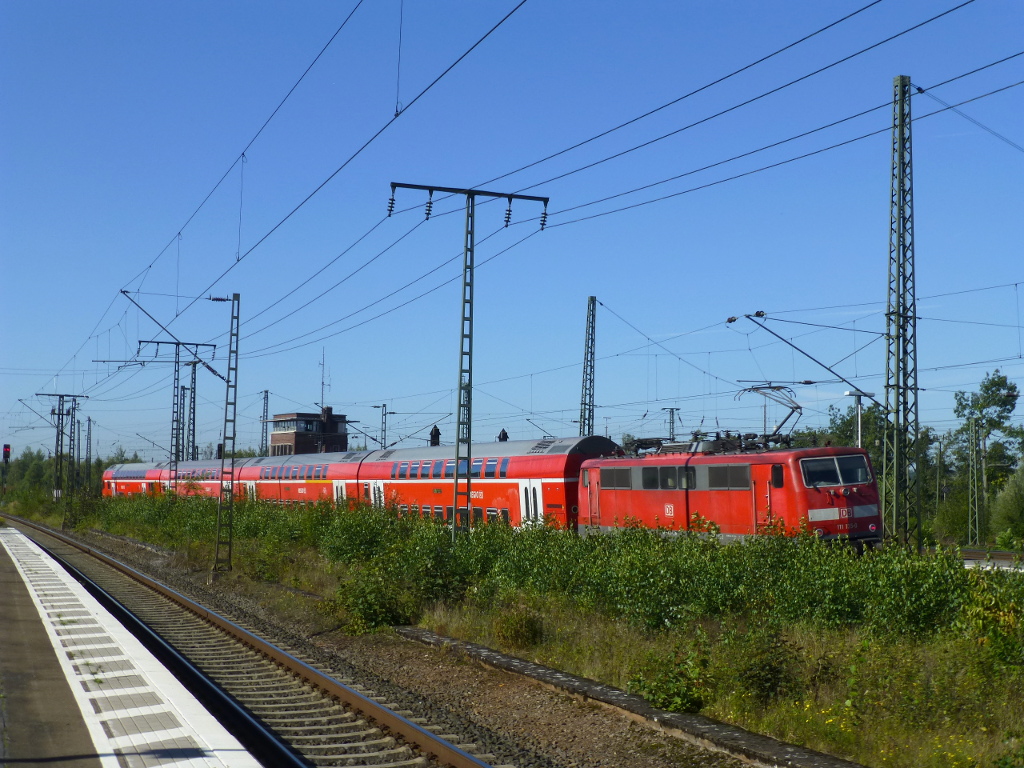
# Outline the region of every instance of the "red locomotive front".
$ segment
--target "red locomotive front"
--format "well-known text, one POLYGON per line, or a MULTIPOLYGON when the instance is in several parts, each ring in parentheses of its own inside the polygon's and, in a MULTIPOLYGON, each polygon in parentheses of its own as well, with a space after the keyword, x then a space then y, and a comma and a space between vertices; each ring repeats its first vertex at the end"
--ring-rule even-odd
POLYGON ((665 451, 641 457, 586 461, 581 469, 580 526, 602 529, 632 524, 683 531, 711 522, 725 540, 774 530, 792 535, 804 529, 824 538, 846 537, 863 543, 882 539, 877 490, 867 453, 861 449, 832 447, 751 452, 665 451))

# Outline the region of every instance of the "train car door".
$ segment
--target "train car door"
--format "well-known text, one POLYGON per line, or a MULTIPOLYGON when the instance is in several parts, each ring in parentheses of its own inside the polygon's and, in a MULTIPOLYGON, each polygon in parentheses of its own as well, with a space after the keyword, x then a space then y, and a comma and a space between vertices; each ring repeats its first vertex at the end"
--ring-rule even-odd
POLYGON ((373 506, 382 508, 385 506, 384 483, 382 480, 370 480, 371 492, 371 497, 373 506))
POLYGON ((780 473, 773 468, 777 465, 763 464, 754 464, 750 466, 751 474, 751 485, 753 520, 752 519, 753 529, 751 533, 761 532, 772 523, 773 514, 772 501, 773 483, 781 482, 779 478, 780 473))
POLYGON ((245 481, 245 486, 247 497, 251 502, 257 499, 256 481, 245 481))
POLYGON ((521 524, 539 524, 544 522, 544 516, 542 482, 537 479, 527 479, 519 481, 520 490, 521 524))
POLYGON ((590 514, 590 520, 589 525, 597 527, 601 526, 600 503, 600 469, 591 469, 586 471, 589 473, 587 493, 588 491, 588 503, 590 514))
POLYGON ((335 504, 340 506, 345 502, 346 498, 345 482, 341 480, 333 480, 333 492, 335 504))

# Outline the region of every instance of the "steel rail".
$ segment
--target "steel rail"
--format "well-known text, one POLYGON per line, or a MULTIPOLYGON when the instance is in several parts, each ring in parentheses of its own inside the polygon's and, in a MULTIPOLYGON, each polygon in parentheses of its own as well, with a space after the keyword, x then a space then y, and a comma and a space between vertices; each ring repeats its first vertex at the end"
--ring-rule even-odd
POLYGON ((38 524, 13 515, 4 514, 0 517, 9 518, 79 550, 162 595, 178 605, 204 619, 245 645, 259 652, 297 677, 340 701, 355 712, 387 730, 435 761, 453 768, 491 768, 490 764, 483 761, 340 682, 180 593, 99 551, 38 524))

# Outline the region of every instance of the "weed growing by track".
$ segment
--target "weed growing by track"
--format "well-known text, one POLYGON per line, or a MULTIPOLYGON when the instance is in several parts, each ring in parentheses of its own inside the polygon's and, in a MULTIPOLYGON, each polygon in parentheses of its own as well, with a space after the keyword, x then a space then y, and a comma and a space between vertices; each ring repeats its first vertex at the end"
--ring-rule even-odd
MULTIPOLYGON (((384 510, 339 511, 330 506, 293 507, 243 502, 235 507, 235 571, 254 581, 273 582, 321 596, 319 610, 350 633, 417 621, 440 632, 487 644, 569 671, 639 692, 660 708, 699 712, 873 766, 981 766, 1024 767, 1024 573, 966 569, 956 549, 920 557, 895 546, 859 557, 850 548, 829 545, 811 537, 765 536, 742 544, 724 545, 711 535, 677 535, 629 527, 616 535, 580 537, 548 526, 513 530, 502 524, 484 526, 454 537, 445 525, 384 510)), ((176 549, 196 563, 210 563, 216 504, 200 498, 120 498, 104 500, 78 523, 176 549)))

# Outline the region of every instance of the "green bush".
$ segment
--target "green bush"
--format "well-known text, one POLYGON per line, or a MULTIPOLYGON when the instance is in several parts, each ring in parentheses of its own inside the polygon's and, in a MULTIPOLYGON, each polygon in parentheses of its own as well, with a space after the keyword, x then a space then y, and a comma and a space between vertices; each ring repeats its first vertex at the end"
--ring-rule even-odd
POLYGON ((648 654, 644 663, 630 679, 629 690, 642 696, 654 707, 670 712, 687 713, 700 712, 712 694, 713 682, 708 671, 709 664, 706 653, 680 644, 668 658, 657 654, 648 654))
POLYGON ((502 646, 514 649, 524 649, 539 644, 543 637, 543 621, 540 615, 524 606, 519 605, 499 614, 495 619, 493 626, 493 630, 495 637, 502 646))

